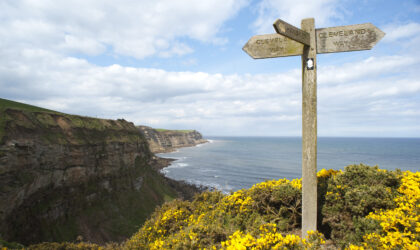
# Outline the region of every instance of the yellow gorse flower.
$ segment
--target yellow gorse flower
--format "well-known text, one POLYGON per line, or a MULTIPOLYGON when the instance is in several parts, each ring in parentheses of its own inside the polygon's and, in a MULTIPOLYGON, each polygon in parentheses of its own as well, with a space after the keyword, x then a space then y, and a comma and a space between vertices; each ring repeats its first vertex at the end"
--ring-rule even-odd
POLYGON ((376 246, 385 249, 420 249, 419 235, 420 227, 420 172, 415 173, 408 171, 404 172, 401 180, 401 184, 398 190, 401 195, 395 198, 394 200, 398 206, 394 209, 371 213, 366 217, 379 221, 383 231, 379 234, 375 233, 368 234, 364 236, 364 241, 363 246, 368 247, 376 246))
POLYGON ((302 239, 297 235, 292 234, 288 234, 284 236, 276 230, 276 226, 272 224, 265 224, 260 227, 261 232, 260 237, 256 238, 249 234, 241 231, 237 231, 232 234, 227 241, 221 243, 223 249, 229 250, 246 249, 258 250, 267 249, 309 249, 314 247, 316 243, 324 242, 320 244, 326 243, 325 242, 322 235, 318 232, 313 232, 309 233, 308 238, 306 239, 302 239))
MULTIPOLYGON (((153 218, 146 222, 142 229, 130 238, 124 246, 128 249, 257 249, 318 249, 326 242, 320 232, 308 232, 308 237, 304 240, 297 235, 284 233, 279 221, 273 218, 280 215, 280 208, 270 205, 276 195, 283 197, 283 191, 299 194, 302 187, 301 179, 288 180, 283 178, 278 180, 270 180, 253 185, 250 189, 242 189, 227 195, 215 192, 209 192, 201 194, 195 203, 181 202, 166 206, 162 210, 158 210, 153 218), (249 227, 241 228, 243 221, 254 223, 249 227), (259 213, 275 214, 275 217, 263 217, 267 214, 260 217, 259 213)), ((401 175, 401 184, 398 189, 399 195, 394 200, 396 205, 394 209, 376 211, 368 215, 368 218, 378 221, 382 231, 365 235, 362 242, 358 245, 350 245, 347 249, 419 249, 420 220, 420 173, 406 172, 401 175)), ((329 185, 329 179, 341 175, 343 171, 321 169, 317 174, 324 186, 329 185)), ((349 188, 345 183, 335 187, 335 191, 326 191, 325 196, 334 199, 341 197, 339 193, 349 188)), ((390 194, 397 193, 395 189, 385 190, 390 194)), ((278 206, 283 200, 279 199, 275 201, 278 206)), ((292 207, 298 211, 299 207, 292 207)))

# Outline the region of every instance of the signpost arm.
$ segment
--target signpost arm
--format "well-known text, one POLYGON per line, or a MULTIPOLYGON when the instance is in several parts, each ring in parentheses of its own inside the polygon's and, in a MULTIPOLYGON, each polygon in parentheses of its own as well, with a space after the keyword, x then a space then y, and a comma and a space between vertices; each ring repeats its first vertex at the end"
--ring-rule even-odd
POLYGON ((307 237, 307 231, 313 230, 317 230, 317 178, 316 174, 317 170, 317 91, 316 74, 317 70, 316 55, 317 51, 316 46, 316 42, 314 18, 302 19, 301 29, 310 34, 310 46, 305 46, 302 56, 302 237, 307 237))

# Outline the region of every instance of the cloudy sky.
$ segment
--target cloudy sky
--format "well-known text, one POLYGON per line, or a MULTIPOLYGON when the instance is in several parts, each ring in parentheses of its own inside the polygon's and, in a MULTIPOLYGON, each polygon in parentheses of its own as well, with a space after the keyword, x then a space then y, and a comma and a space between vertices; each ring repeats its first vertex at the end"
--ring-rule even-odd
POLYGON ((254 60, 241 50, 243 46, 252 35, 275 33, 272 24, 278 17, 298 27, 303 18, 314 17, 317 28, 372 22, 387 34, 372 50, 318 55, 318 132, 319 136, 392 137, 420 137, 420 0, 385 1, 375 0, 258 0, 162 0, 158 1, 142 0, 75 0, 71 1, 51 0, 1 0, 0 8, 0 97, 73 114, 112 119, 123 118, 135 123, 159 128, 182 129, 197 129, 205 135, 301 136, 301 60, 299 56, 281 58, 254 60))

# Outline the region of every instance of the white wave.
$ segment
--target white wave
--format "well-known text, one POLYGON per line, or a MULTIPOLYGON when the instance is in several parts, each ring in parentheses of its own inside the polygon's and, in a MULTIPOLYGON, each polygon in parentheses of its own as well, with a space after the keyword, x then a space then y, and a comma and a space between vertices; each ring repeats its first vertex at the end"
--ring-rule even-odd
POLYGON ((166 176, 166 175, 171 171, 166 168, 164 168, 159 171, 166 176))
POLYGON ((165 168, 168 169, 180 168, 184 168, 190 165, 187 163, 177 162, 173 162, 172 164, 165 168))
POLYGON ((225 185, 219 184, 221 183, 202 181, 198 180, 188 179, 186 182, 194 185, 201 186, 209 187, 220 191, 223 193, 228 194, 233 190, 233 187, 232 187, 226 183, 225 185))
POLYGON ((172 157, 172 159, 175 159, 177 161, 182 160, 180 161, 185 160, 190 157, 182 156, 184 157, 172 157))

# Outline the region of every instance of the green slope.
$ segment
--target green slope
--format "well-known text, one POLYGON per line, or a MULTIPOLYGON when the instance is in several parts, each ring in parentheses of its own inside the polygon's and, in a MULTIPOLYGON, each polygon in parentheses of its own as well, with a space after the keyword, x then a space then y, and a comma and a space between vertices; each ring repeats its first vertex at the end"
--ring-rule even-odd
POLYGON ((26 111, 33 112, 45 112, 61 114, 58 112, 47 109, 35 106, 22 103, 0 98, 0 143, 4 135, 4 129, 7 118, 5 114, 4 113, 5 110, 9 109, 13 109, 26 111))
POLYGON ((27 111, 38 112, 47 112, 60 113, 58 112, 47 109, 31 105, 13 101, 5 99, 0 98, 0 111, 3 111, 8 108, 23 110, 27 111))

